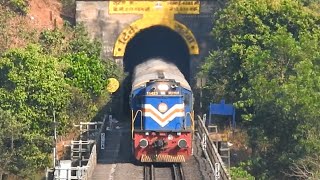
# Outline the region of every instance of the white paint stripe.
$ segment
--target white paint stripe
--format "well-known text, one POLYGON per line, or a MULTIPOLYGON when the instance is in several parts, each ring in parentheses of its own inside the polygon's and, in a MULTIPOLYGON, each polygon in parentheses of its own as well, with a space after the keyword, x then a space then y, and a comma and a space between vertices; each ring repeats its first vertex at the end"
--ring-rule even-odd
POLYGON ((109 177, 108 180, 114 180, 114 175, 116 170, 117 164, 112 164, 109 177))
POLYGON ((167 124, 175 118, 177 117, 181 117, 185 116, 185 113, 183 112, 177 112, 173 113, 170 117, 169 115, 173 112, 177 110, 183 110, 184 112, 184 104, 176 104, 173 106, 167 111, 163 114, 156 109, 155 107, 150 104, 145 104, 144 107, 147 111, 148 110, 152 112, 146 112, 145 111, 144 116, 152 118, 155 121, 162 127, 166 126, 167 124), (154 114, 155 114, 160 117, 160 119, 155 116, 154 114), (160 121, 164 119, 166 119, 164 122, 160 121))
POLYGON ((169 117, 168 118, 167 120, 163 122, 151 113, 149 112, 148 112, 144 114, 146 115, 144 116, 152 118, 155 121, 162 127, 164 127, 166 125, 175 118, 178 117, 184 117, 185 113, 184 115, 184 112, 179 112, 175 113, 169 117))
POLYGON ((144 108, 147 110, 150 110, 156 114, 163 119, 173 112, 174 111, 178 109, 183 110, 184 110, 184 104, 176 104, 168 110, 163 114, 157 109, 153 106, 150 104, 145 104, 144 108))

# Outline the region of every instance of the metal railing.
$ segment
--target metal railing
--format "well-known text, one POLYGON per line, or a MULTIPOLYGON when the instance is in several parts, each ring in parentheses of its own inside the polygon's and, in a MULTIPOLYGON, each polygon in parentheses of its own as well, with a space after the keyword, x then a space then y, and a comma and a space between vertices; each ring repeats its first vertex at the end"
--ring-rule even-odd
POLYGON ((68 167, 70 168, 60 167, 55 167, 54 172, 54 180, 76 180, 74 179, 83 180, 87 180, 91 177, 93 173, 97 163, 97 159, 96 144, 94 144, 92 149, 91 152, 88 163, 86 166, 68 167))
POLYGON ((83 167, 78 166, 78 167, 65 168, 57 167, 55 168, 54 175, 54 180, 86 180, 88 179, 86 173, 88 168, 87 166, 83 166, 83 167))
POLYGON ((141 120, 141 131, 143 129, 142 124, 142 112, 141 110, 137 110, 135 114, 134 115, 134 111, 132 109, 131 111, 132 117, 131 115, 132 119, 131 122, 132 122, 131 126, 131 130, 132 140, 133 138, 134 128, 134 124, 138 114, 139 112, 141 114, 140 119, 141 117, 140 122, 141 120))
POLYGON ((96 144, 94 144, 93 148, 92 148, 88 163, 87 165, 88 167, 86 175, 87 179, 91 177, 92 177, 93 173, 97 163, 97 157, 96 144))
POLYGON ((190 112, 188 112, 186 113, 186 117, 185 117, 186 119, 189 114, 191 122, 191 128, 193 133, 194 131, 194 125, 195 127, 194 118, 194 111, 190 112))
POLYGON ((83 152, 88 152, 89 149, 90 153, 89 159, 85 159, 87 162, 85 166, 69 167, 61 167, 57 166, 51 170, 47 168, 46 175, 46 179, 49 180, 53 179, 56 180, 76 180, 74 179, 83 180, 87 180, 92 176, 97 163, 97 152, 98 154, 100 148, 96 148, 101 144, 100 139, 101 141, 101 135, 105 128, 105 124, 106 118, 105 119, 104 117, 103 122, 91 122, 80 125, 94 125, 95 127, 95 131, 98 130, 98 132, 94 133, 88 141, 72 141, 72 143, 76 146, 74 147, 75 153, 80 153, 78 154, 81 158, 83 152), (85 149, 83 149, 82 145, 86 145, 88 147, 85 149), (100 126, 100 129, 97 129, 98 125, 100 126), (48 175, 50 174, 51 172, 53 176, 48 175), (90 152, 90 149, 91 145, 92 147, 90 152), (93 138, 94 140, 90 139, 93 138))
POLYGON ((215 178, 216 180, 218 179, 229 180, 231 179, 230 175, 227 170, 227 169, 224 164, 221 157, 220 156, 216 147, 212 141, 210 140, 209 133, 202 118, 199 115, 198 118, 197 124, 198 128, 198 132, 201 139, 201 146, 209 162, 214 173, 215 178))

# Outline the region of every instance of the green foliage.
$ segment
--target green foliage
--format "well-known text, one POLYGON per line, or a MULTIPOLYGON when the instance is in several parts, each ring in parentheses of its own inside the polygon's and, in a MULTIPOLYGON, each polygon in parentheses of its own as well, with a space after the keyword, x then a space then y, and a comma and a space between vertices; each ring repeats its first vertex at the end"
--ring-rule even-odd
POLYGON ((71 40, 70 44, 70 48, 71 52, 77 53, 84 52, 91 58, 99 58, 101 54, 102 47, 100 42, 95 39, 92 41, 89 36, 87 31, 86 31, 84 26, 82 24, 78 24, 74 29, 73 33, 73 37, 71 40))
POLYGON ((10 111, 4 111, 1 107, 0 110, 0 129, 1 127, 0 136, 0 161, 1 165, 0 170, 0 178, 5 173, 9 172, 11 170, 12 164, 11 162, 13 161, 17 152, 16 147, 18 142, 22 136, 22 132, 24 128, 22 124, 14 117, 10 111))
POLYGON ((101 43, 95 39, 93 40, 90 39, 88 33, 85 29, 85 27, 81 24, 76 25, 75 27, 71 27, 69 24, 65 24, 63 29, 45 30, 40 34, 40 43, 44 49, 44 52, 51 54, 57 57, 61 57, 68 53, 85 53, 88 57, 97 59, 100 58, 101 47, 101 43))
POLYGON ((302 3, 306 6, 308 6, 314 3, 319 3, 319 1, 317 0, 300 0, 298 1, 302 3))
POLYGON ((117 64, 110 60, 104 61, 100 58, 101 50, 101 44, 99 41, 90 39, 83 25, 79 24, 74 29, 67 25, 61 30, 58 29, 43 31, 40 36, 40 42, 46 53, 56 56, 63 63, 66 76, 69 84, 80 88, 84 92, 89 94, 91 96, 96 96, 102 94, 106 86, 106 79, 110 77, 122 78, 123 74, 117 64))
POLYGON ((66 73, 66 77, 68 81, 69 82, 74 86, 82 89, 83 91, 88 93, 93 96, 96 95, 100 95, 101 92, 105 89, 106 85, 106 80, 105 71, 106 71, 105 67, 102 62, 99 58, 90 57, 85 53, 83 53, 79 52, 81 53, 76 53, 67 55, 63 60, 64 61, 68 62, 70 65, 66 73))
POLYGON ((114 77, 121 81, 123 77, 123 72, 116 63, 111 60, 102 60, 100 56, 101 52, 101 43, 96 40, 91 40, 83 25, 79 24, 75 27, 71 27, 67 24, 61 29, 48 30, 41 33, 40 38, 40 42, 44 50, 44 52, 52 55, 58 58, 60 62, 60 68, 64 73, 67 82, 71 87, 72 99, 68 111, 69 116, 77 122, 85 118, 90 119, 93 117, 97 110, 101 109, 103 105, 109 100, 109 94, 106 90, 107 82, 107 78, 114 77))
POLYGON ((28 1, 26 0, 1 0, 0 3, 2 5, 8 6, 9 8, 18 13, 20 13, 24 15, 26 15, 28 11, 28 1))
POLYGON ((107 78, 112 77, 120 79, 122 78, 122 73, 117 64, 116 64, 110 60, 106 61, 103 61, 100 56, 101 50, 101 44, 99 41, 90 39, 83 25, 79 24, 74 28, 69 27, 67 24, 63 30, 57 30, 59 29, 43 31, 40 36, 40 42, 46 52, 59 58, 64 65, 65 76, 68 81, 67 82, 71 85, 80 88, 85 93, 87 93, 91 96, 97 96, 103 94, 105 90, 107 78))
POLYGON ((319 40, 320 36, 320 18, 311 10, 294 0, 278 0, 274 1, 262 0, 243 0, 239 1, 230 1, 227 7, 217 14, 212 32, 218 50, 212 51, 202 68, 202 72, 208 76, 208 82, 205 88, 208 93, 207 97, 213 96, 215 102, 224 97, 229 101, 234 102, 243 120, 250 124, 249 134, 251 147, 255 156, 259 160, 252 164, 252 172, 259 178, 265 177, 272 178, 281 178, 295 160, 303 158, 314 153, 319 153, 319 135, 320 127, 318 110, 320 106, 319 100, 320 78, 319 70, 320 66, 319 40))
POLYGON ((100 58, 101 44, 90 39, 83 26, 78 26, 74 28, 67 26, 62 29, 47 30, 41 33, 38 44, 31 44, 24 48, 11 49, 4 52, 0 59, 0 111, 8 115, 0 116, 0 127, 24 127, 16 129, 9 128, 5 129, 0 128, 0 162, 7 162, 0 169, 0 173, 12 173, 22 177, 28 177, 50 165, 50 157, 52 146, 52 137, 53 133, 52 124, 54 110, 58 123, 58 134, 64 134, 71 130, 72 124, 82 121, 91 121, 109 100, 109 94, 106 89, 107 79, 111 77, 117 77, 120 81, 122 72, 118 66, 110 60, 104 61, 100 58), (8 136, 14 132, 13 143, 8 143, 8 136), (9 147, 13 144, 13 148, 9 147))
MULTIPOLYGON (((58 65, 56 59, 49 56, 43 55, 41 49, 37 46, 30 45, 25 49, 18 49, 12 50, 4 54, 0 62, 1 82, 1 95, 1 106, 4 108, 14 110, 18 115, 22 122, 26 122, 31 125, 33 131, 48 133, 43 127, 39 126, 39 124, 45 125, 43 121, 48 118, 48 114, 50 117, 54 108, 58 112, 66 106, 69 97, 68 92, 66 89, 66 84, 63 78, 63 73, 56 71, 58 65)), ((61 126, 65 125, 63 120, 61 126)), ((61 118, 65 115, 61 114, 61 118)))
POLYGON ((240 163, 239 166, 235 167, 232 167, 230 168, 231 178, 237 180, 237 179, 250 180, 254 180, 255 178, 251 175, 250 175, 246 169, 247 165, 244 163, 240 163))
MULTIPOLYGON (((51 129, 53 110, 57 111, 57 119, 59 119, 59 127, 62 132, 67 130, 66 128, 70 123, 66 116, 66 107, 69 102, 69 93, 67 89, 67 85, 63 78, 63 73, 56 71, 57 65, 57 59, 51 57, 47 55, 43 55, 40 47, 35 45, 31 45, 24 49, 14 49, 5 53, 0 60, 0 72, 1 76, 0 81, 0 107, 5 110, 10 110, 14 116, 24 128, 17 129, 24 133, 19 136, 18 145, 15 149, 15 156, 9 163, 9 168, 10 172, 23 176, 27 176, 49 165, 49 159, 51 151, 51 144, 50 135, 52 135, 52 127, 51 129)), ((3 122, 8 122, 4 118, 3 122)))
POLYGON ((40 33, 39 42, 42 46, 45 53, 57 56, 61 55, 61 53, 63 53, 68 50, 67 49, 69 44, 66 41, 65 43, 66 37, 65 39, 66 34, 64 32, 57 29, 53 29, 55 30, 45 30, 40 33))

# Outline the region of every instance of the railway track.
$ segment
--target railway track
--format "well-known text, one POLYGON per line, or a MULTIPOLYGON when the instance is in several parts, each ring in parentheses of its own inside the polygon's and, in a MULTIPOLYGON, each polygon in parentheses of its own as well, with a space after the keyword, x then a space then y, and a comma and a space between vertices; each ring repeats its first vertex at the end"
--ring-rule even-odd
POLYGON ((144 166, 144 180, 171 180, 169 179, 176 180, 185 180, 185 179, 183 171, 181 164, 179 164, 173 163, 175 164, 161 165, 148 164, 144 166))

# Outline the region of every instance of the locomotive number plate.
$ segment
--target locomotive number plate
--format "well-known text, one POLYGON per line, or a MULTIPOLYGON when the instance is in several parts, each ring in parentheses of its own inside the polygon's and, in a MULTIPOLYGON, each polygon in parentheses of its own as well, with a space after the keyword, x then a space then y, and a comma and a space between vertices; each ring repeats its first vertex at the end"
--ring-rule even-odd
POLYGON ((147 95, 158 95, 158 92, 147 92, 147 95))
POLYGON ((170 95, 179 95, 179 92, 173 91, 167 93, 170 95))

